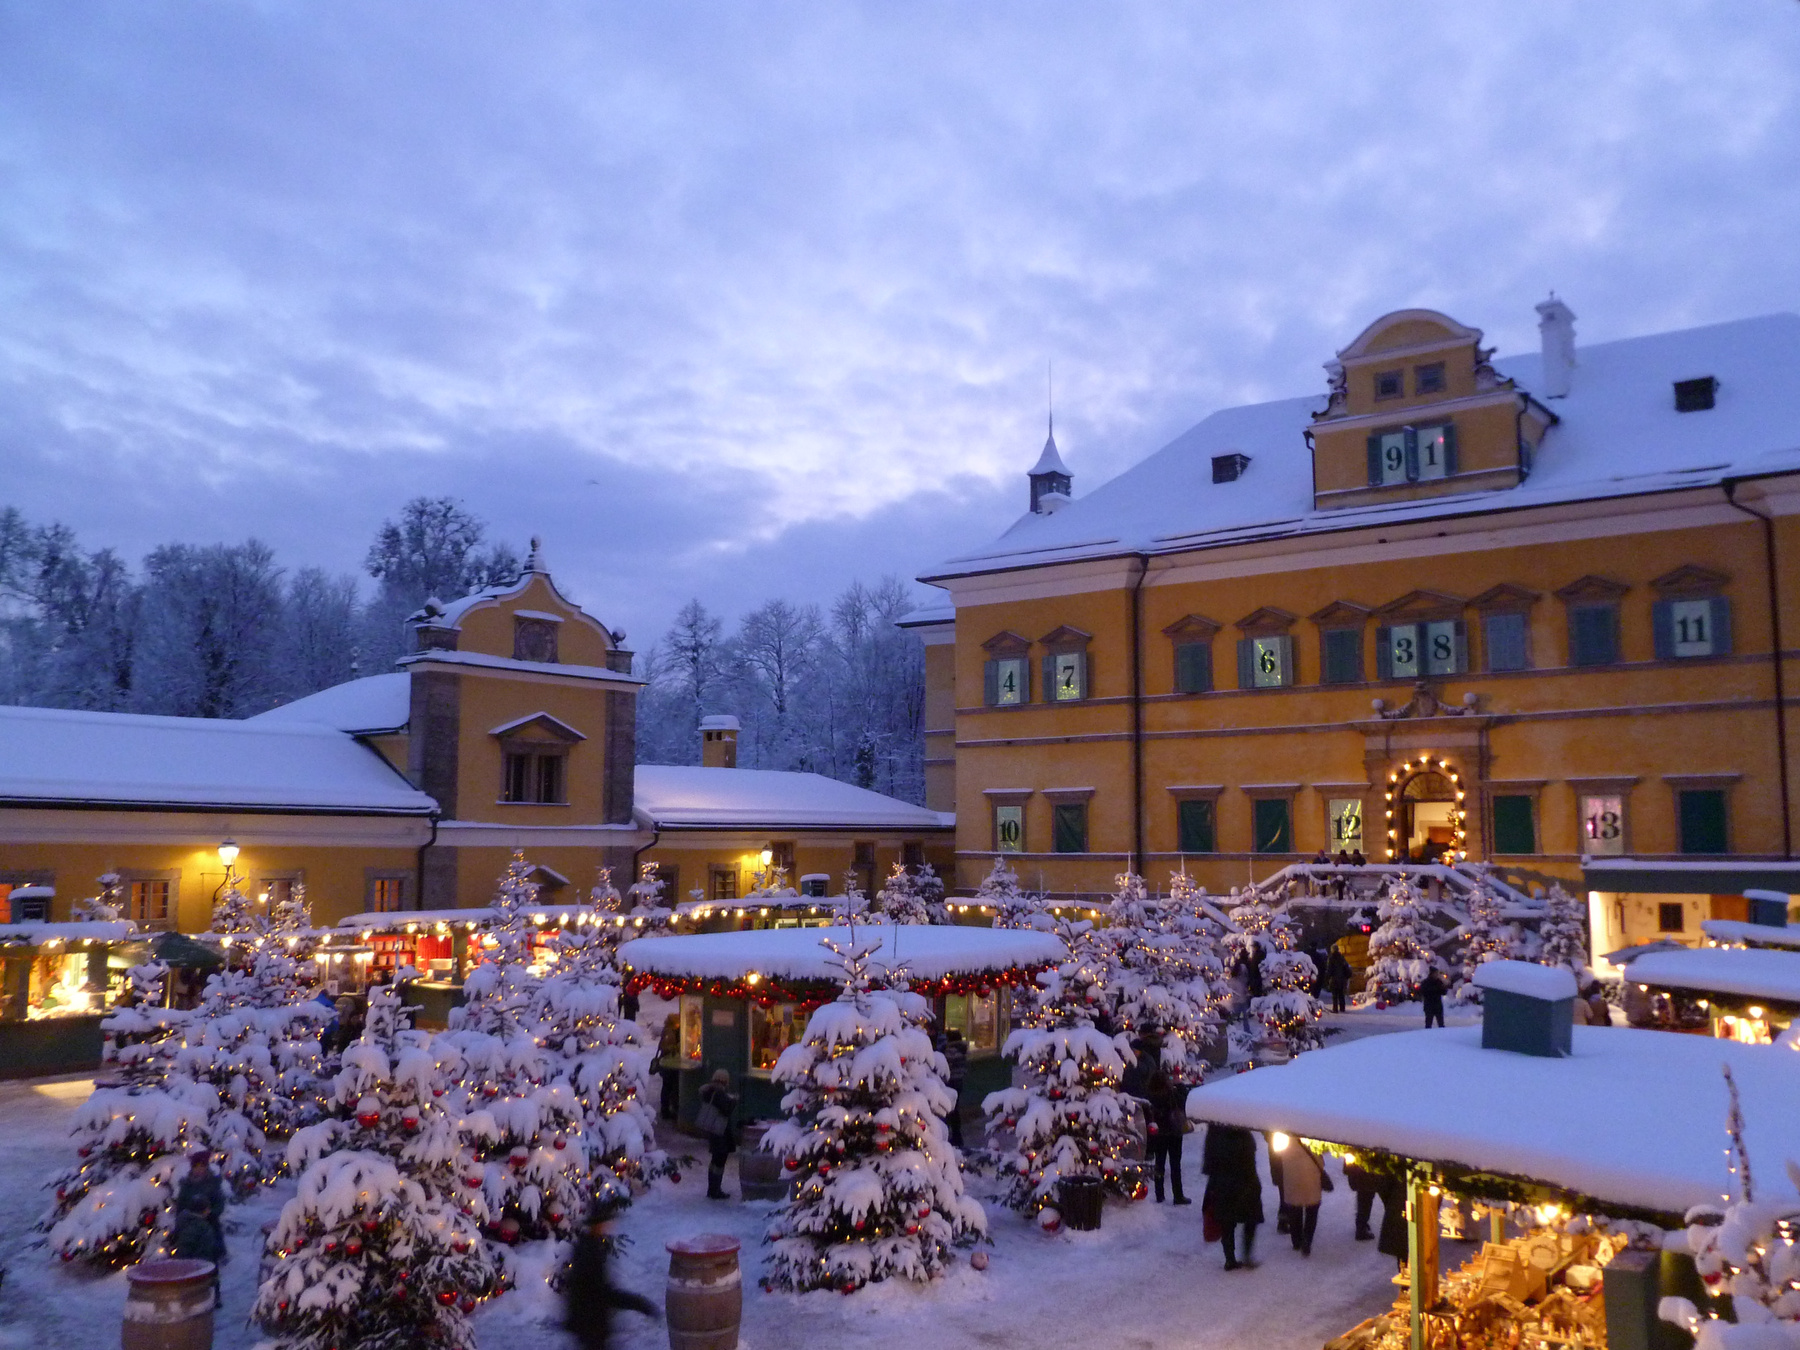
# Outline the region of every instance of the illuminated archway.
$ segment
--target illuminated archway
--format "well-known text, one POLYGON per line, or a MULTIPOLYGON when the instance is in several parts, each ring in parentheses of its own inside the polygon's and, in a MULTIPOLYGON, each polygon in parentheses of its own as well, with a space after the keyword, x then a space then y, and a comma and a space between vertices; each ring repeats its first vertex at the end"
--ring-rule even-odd
POLYGON ((1465 790, 1458 770, 1450 761, 1427 754, 1405 762, 1390 773, 1385 792, 1385 813, 1387 862, 1426 861, 1432 848, 1442 848, 1436 860, 1452 864, 1467 859, 1465 790), (1428 840, 1434 826, 1448 831, 1448 838, 1441 841, 1428 840), (1439 802, 1446 808, 1440 813, 1435 808, 1439 802), (1431 806, 1429 813, 1419 808, 1431 806))

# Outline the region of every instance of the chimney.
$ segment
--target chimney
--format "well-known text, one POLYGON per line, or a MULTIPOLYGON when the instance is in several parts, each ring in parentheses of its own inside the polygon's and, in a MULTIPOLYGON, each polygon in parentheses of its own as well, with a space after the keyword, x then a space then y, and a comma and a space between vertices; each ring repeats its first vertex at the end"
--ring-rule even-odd
POLYGON ((1477 966, 1473 982, 1480 988, 1483 1013, 1482 1047, 1542 1057, 1568 1057, 1572 1052, 1573 1004, 1578 987, 1571 968, 1500 959, 1477 966))
POLYGON ((1552 293, 1548 300, 1537 305, 1542 351, 1542 384, 1544 397, 1559 398, 1569 395, 1575 363, 1574 313, 1552 293))
POLYGON ((740 728, 739 718, 729 715, 712 715, 701 718, 700 725, 702 744, 702 763, 704 767, 733 769, 737 766, 737 741, 740 728))

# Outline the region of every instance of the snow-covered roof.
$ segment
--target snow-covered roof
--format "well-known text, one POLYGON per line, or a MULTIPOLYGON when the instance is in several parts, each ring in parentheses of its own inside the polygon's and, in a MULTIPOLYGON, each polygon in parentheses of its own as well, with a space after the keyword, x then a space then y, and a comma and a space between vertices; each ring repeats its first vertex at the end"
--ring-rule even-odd
POLYGON ((0 924, 0 944, 44 945, 52 942, 121 941, 138 935, 137 924, 128 920, 79 922, 32 922, 0 924))
POLYGON ((259 723, 313 723, 352 733, 386 732, 405 728, 409 722, 411 676, 404 672, 393 672, 353 679, 272 709, 247 720, 259 723))
POLYGON ((0 801, 47 806, 76 803, 428 815, 435 801, 410 785, 373 750, 339 731, 315 724, 149 716, 22 707, 0 707, 0 801))
POLYGON ((640 686, 648 683, 645 679, 605 667, 577 664, 529 661, 471 651, 432 649, 401 656, 395 663, 404 667, 419 663, 444 664, 608 682, 624 685, 640 686))
POLYGON ((1481 1049, 1479 1027, 1424 1030, 1376 1036, 1298 1056, 1288 1065, 1259 1069, 1192 1090, 1186 1103, 1189 1117, 1312 1138, 1531 1180, 1621 1206, 1675 1215, 1698 1203, 1716 1203, 1730 1184, 1724 1152, 1727 1097, 1720 1066, 1728 1063, 1741 1092, 1750 1155, 1780 1159, 1792 1150, 1792 1122, 1800 1119, 1800 1080, 1792 1050, 1656 1031, 1576 1026, 1571 1057, 1552 1058, 1481 1049))
POLYGON ((1732 920, 1703 920, 1701 926, 1704 934, 1715 942, 1754 946, 1800 948, 1800 927, 1778 927, 1732 920))
POLYGON ((952 828, 954 817, 813 773, 639 764, 635 771, 635 808, 660 829, 758 827, 785 829, 883 829, 906 832, 952 828))
MULTIPOLYGON (((989 547, 947 561, 923 579, 932 580, 1059 561, 1141 552, 1181 551, 1307 533, 1716 484, 1725 477, 1800 469, 1800 387, 1791 376, 1800 365, 1800 316, 1785 313, 1578 347, 1571 393, 1550 403, 1559 419, 1538 450, 1530 477, 1518 488, 1323 511, 1313 508, 1313 464, 1304 434, 1325 403, 1324 394, 1220 410, 1124 473, 1052 515, 1025 514, 989 547), (1680 414, 1673 407, 1672 382, 1708 375, 1719 380, 1714 409, 1680 414), (1250 455, 1251 465, 1236 482, 1211 482, 1211 458, 1231 451, 1250 455)), ((1495 369, 1525 392, 1543 394, 1540 352, 1496 360, 1495 369)))
MULTIPOLYGON (((495 920, 497 911, 490 907, 460 907, 447 909, 365 912, 349 916, 339 921, 335 930, 340 933, 375 932, 391 933, 453 924, 479 926, 495 920)), ((601 914, 590 904, 578 903, 534 904, 523 911, 532 922, 547 926, 600 921, 625 926, 641 926, 642 921, 629 915, 601 914)))
MULTIPOLYGON (((850 942, 849 927, 779 929, 640 938, 621 945, 619 958, 634 970, 674 978, 733 979, 752 973, 782 981, 824 981, 841 977, 821 939, 826 936, 844 946, 850 942)), ((885 925, 857 927, 857 941, 882 943, 872 958, 886 965, 904 964, 916 979, 936 980, 958 975, 1037 967, 1061 961, 1067 953, 1060 939, 1038 931, 953 926, 885 925)))
POLYGON ((1052 474, 1071 476, 1061 457, 1052 432, 1048 435, 1039 459, 1029 472, 1029 476, 1052 474))
POLYGON ((910 611, 895 622, 896 626, 903 628, 925 627, 954 622, 955 610, 953 603, 946 599, 939 603, 924 604, 910 611))
POLYGON ((1484 963, 1477 967, 1473 981, 1480 988, 1506 992, 1547 1001, 1572 999, 1578 991, 1573 972, 1566 966, 1552 966, 1522 961, 1502 960, 1484 963))
POLYGON ((1637 983, 1657 987, 1758 998, 1800 1005, 1800 953, 1777 950, 1733 948, 1707 948, 1691 950, 1650 952, 1631 960, 1625 968, 1625 977, 1637 983))

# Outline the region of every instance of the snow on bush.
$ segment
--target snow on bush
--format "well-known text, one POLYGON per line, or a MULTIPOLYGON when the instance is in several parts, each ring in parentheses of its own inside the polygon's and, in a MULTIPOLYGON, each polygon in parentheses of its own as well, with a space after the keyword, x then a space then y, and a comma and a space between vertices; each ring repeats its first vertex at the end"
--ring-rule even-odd
POLYGON ((762 1146, 781 1155, 794 1192, 767 1229, 771 1252, 763 1287, 800 1291, 828 1288, 848 1293, 864 1285, 896 1277, 924 1282, 947 1269, 955 1245, 975 1241, 986 1232, 981 1204, 964 1193, 960 1164, 943 1119, 956 1100, 943 1081, 949 1069, 931 1044, 926 1000, 901 988, 875 988, 872 942, 843 946, 825 938, 824 944, 842 966, 843 992, 813 1012, 801 1041, 784 1049, 771 1076, 789 1089, 781 1101, 788 1118, 769 1129, 762 1146))

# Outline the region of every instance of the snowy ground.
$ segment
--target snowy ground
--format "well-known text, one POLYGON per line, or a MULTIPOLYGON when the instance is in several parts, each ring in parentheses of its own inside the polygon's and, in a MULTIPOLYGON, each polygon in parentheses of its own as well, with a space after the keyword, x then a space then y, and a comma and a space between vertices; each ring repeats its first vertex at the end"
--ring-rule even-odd
MULTIPOLYGON (((659 1299, 666 1272, 665 1240, 706 1231, 729 1232, 743 1238, 746 1285, 743 1350, 784 1350, 853 1343, 874 1350, 1076 1343, 1102 1350, 1161 1347, 1203 1350, 1310 1350, 1392 1302, 1392 1263, 1352 1237, 1353 1198, 1342 1182, 1325 1200, 1313 1257, 1304 1260, 1273 1232, 1275 1191, 1264 1191, 1270 1221, 1259 1233, 1260 1269, 1225 1274, 1219 1249, 1202 1245, 1200 1207, 1108 1204, 1102 1231, 1048 1236, 991 1203, 992 1264, 984 1274, 962 1263, 950 1277, 924 1289, 894 1284, 855 1294, 769 1295, 756 1288, 760 1233, 770 1206, 705 1200, 704 1162, 637 1202, 624 1221, 633 1245, 619 1263, 619 1282, 659 1299)), ((91 1087, 84 1077, 0 1083, 0 1261, 8 1269, 0 1295, 0 1350, 85 1349, 116 1345, 125 1289, 122 1275, 90 1277, 51 1261, 31 1231, 48 1198, 43 1184, 68 1161, 67 1120, 91 1087)), ((284 1185, 231 1212, 233 1260, 224 1269, 225 1304, 217 1323, 216 1350, 247 1350, 258 1338, 244 1321, 253 1290, 262 1225, 272 1220, 290 1188, 284 1185)), ((480 1345, 560 1347, 563 1338, 545 1328, 557 1312, 547 1296, 523 1287, 478 1316, 480 1345)), ((619 1341, 628 1350, 655 1350, 667 1344, 664 1328, 627 1314, 619 1341)), ((1185 1175, 1196 1199, 1201 1190, 1198 1134, 1188 1137, 1185 1175)), ((699 1152, 690 1141, 670 1139, 672 1147, 699 1152)), ((735 1162, 726 1187, 735 1192, 735 1162)))

